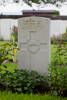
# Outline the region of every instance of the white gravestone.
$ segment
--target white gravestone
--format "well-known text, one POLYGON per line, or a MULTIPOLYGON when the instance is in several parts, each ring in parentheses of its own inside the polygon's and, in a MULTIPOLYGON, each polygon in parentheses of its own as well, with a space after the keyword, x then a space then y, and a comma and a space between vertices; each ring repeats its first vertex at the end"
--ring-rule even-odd
POLYGON ((50 60, 50 33, 49 35, 50 29, 50 20, 47 18, 42 17, 38 17, 32 16, 34 17, 30 17, 20 18, 19 21, 19 26, 18 24, 19 28, 18 37, 19 47, 19 51, 18 56, 19 54, 19 59, 18 64, 19 62, 19 68, 22 69, 34 70, 39 72, 40 73, 44 73, 48 72, 48 68, 50 60))

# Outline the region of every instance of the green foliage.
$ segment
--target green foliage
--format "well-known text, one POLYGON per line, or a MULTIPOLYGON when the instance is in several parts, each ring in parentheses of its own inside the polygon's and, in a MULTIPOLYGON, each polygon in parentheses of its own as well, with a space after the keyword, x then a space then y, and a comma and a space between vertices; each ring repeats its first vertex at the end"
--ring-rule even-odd
POLYGON ((49 3, 54 4, 58 1, 63 2, 66 0, 24 0, 25 2, 29 4, 29 1, 31 1, 35 3, 40 3, 42 1, 45 3, 49 3))
POLYGON ((23 92, 24 93, 44 93, 45 92, 46 93, 47 92, 49 88, 48 87, 48 81, 46 77, 41 75, 34 71, 20 70, 15 70, 13 73, 6 70, 6 66, 4 66, 5 68, 3 72, 2 71, 1 67, 0 70, 0 90, 2 91, 6 90, 7 91, 11 90, 9 91, 21 93, 23 92))
POLYGON ((52 55, 53 59, 49 68, 49 83, 51 91, 52 94, 55 95, 59 95, 66 96, 67 90, 67 40, 66 42, 65 38, 62 40, 57 40, 55 44, 54 45, 54 54, 52 55))
POLYGON ((32 0, 32 2, 37 3, 39 3, 39 0, 32 0))
POLYGON ((2 69, 1 73, 3 73, 5 69, 4 65, 5 66, 7 66, 7 67, 6 71, 13 72, 14 72, 15 69, 18 69, 18 64, 12 63, 5 63, 1 64, 0 68, 2 69))
POLYGON ((57 95, 59 95, 66 96, 67 90, 67 67, 61 66, 55 66, 52 64, 49 68, 49 75, 48 79, 49 77, 49 81, 51 92, 52 94, 57 95), (54 94, 54 93, 55 93, 56 94, 54 94))
POLYGON ((13 42, 7 42, 5 43, 0 45, 0 66, 3 62, 3 61, 8 59, 9 60, 13 61, 14 54, 14 50, 17 46, 15 42, 13 45, 13 42))
POLYGON ((59 15, 59 11, 55 10, 54 13, 55 15, 59 15))
POLYGON ((51 39, 51 43, 54 44, 54 48, 56 48, 55 51, 53 58, 54 59, 53 62, 55 65, 67 65, 67 30, 66 28, 66 32, 60 36, 57 36, 53 35, 53 37, 51 39))
MULTIPOLYGON (((65 56, 63 55, 66 55, 67 51, 66 53, 67 49, 63 47, 67 46, 66 44, 63 44, 63 41, 59 41, 55 44, 56 48, 55 50, 54 54, 55 52, 55 58, 57 59, 53 59, 54 63, 53 61, 50 67, 49 66, 48 80, 46 76, 43 76, 34 71, 20 70, 11 71, 7 70, 7 66, 7 65, 3 65, 3 69, 1 66, 0 69, 0 90, 2 91, 6 90, 7 91, 17 92, 20 93, 24 92, 22 93, 48 93, 48 92, 52 94, 53 95, 57 96, 58 95, 66 96, 67 90, 67 66, 64 66, 64 64, 66 65, 65 63, 67 59, 63 57, 65 56), (64 58, 61 60, 63 60, 63 64, 62 62, 59 58, 64 58), (60 54, 60 57, 59 56, 60 54)), ((14 43, 12 47, 12 43, 6 43, 11 45, 9 45, 9 46, 4 44, 1 44, 1 46, 5 46, 5 50, 4 53, 1 54, 7 53, 5 51, 9 51, 10 52, 11 49, 11 51, 12 53, 16 45, 14 47, 14 43), (10 50, 9 50, 10 46, 11 48, 10 50)), ((9 58, 7 55, 4 57, 9 58)), ((8 66, 10 69, 10 65, 8 65, 8 66)), ((9 56, 10 54, 11 53, 8 53, 9 56)), ((0 49, 2 49, 1 47, 0 49)), ((12 70, 11 68, 10 70, 12 70)))
POLYGON ((66 42, 60 41, 59 44, 58 44, 54 46, 56 49, 56 51, 53 58, 55 59, 53 61, 54 65, 65 65, 66 67, 67 63, 67 46, 66 42))
POLYGON ((52 38, 53 43, 55 44, 51 46, 53 46, 52 49, 54 53, 51 52, 52 54, 51 64, 49 68, 49 83, 51 91, 52 94, 55 95, 59 95, 66 96, 67 94, 66 95, 67 91, 67 28, 66 31, 62 36, 58 37, 57 38, 54 34, 54 38, 52 38))

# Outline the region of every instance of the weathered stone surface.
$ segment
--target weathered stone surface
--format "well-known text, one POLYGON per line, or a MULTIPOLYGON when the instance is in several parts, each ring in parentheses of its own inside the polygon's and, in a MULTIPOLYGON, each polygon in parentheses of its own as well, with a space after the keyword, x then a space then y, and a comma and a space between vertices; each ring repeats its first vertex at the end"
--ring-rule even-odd
POLYGON ((46 18, 41 17, 37 17, 33 16, 34 17, 27 17, 19 19, 19 35, 18 33, 19 40, 18 38, 19 44, 19 48, 20 48, 19 52, 18 56, 19 54, 19 68, 21 68, 31 70, 35 70, 41 73, 43 73, 47 72, 48 68, 48 66, 50 59, 50 55, 49 57, 50 53, 50 38, 49 40, 50 34, 50 20, 46 18))

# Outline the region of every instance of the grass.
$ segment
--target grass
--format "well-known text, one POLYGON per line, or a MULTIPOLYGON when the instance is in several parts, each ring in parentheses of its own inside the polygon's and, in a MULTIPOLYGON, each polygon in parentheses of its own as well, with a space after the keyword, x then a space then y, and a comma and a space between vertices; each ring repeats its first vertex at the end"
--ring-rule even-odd
POLYGON ((4 44, 5 43, 7 42, 5 41, 0 41, 0 45, 4 44))
POLYGON ((56 97, 48 95, 43 95, 37 94, 39 95, 29 94, 16 94, 18 93, 13 94, 10 92, 0 92, 0 100, 67 100, 67 98, 56 97))

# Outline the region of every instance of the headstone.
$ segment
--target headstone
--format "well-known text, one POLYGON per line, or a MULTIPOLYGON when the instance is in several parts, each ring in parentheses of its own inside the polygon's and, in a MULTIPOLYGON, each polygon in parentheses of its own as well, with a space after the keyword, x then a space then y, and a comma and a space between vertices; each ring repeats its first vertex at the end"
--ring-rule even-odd
POLYGON ((3 39, 4 40, 10 40, 11 30, 11 19, 0 19, 0 32, 1 36, 3 39))
POLYGON ((19 54, 19 59, 18 64, 19 62, 19 68, 21 69, 34 70, 40 73, 44 73, 48 72, 48 66, 50 65, 48 65, 50 61, 50 20, 47 18, 42 17, 38 17, 32 16, 34 17, 28 17, 20 18, 19 20, 18 27, 19 25, 18 39, 19 47, 19 51, 18 56, 19 54))

